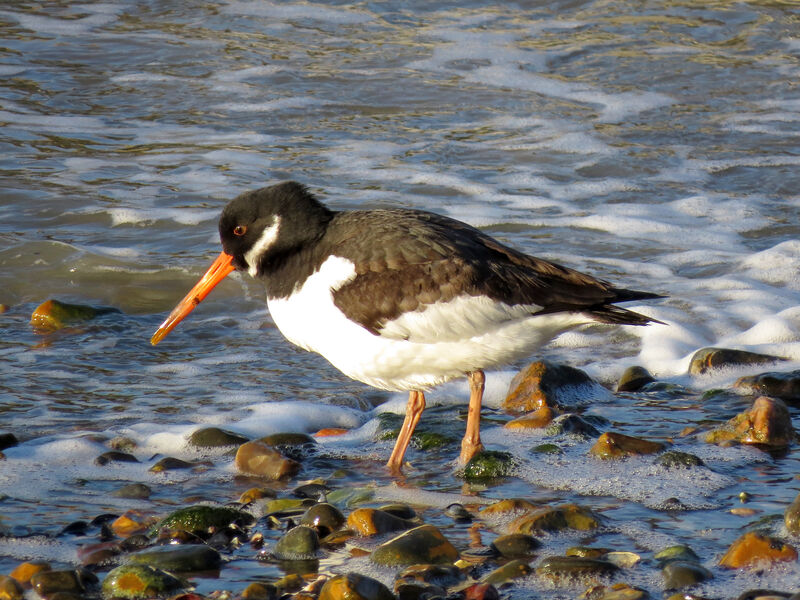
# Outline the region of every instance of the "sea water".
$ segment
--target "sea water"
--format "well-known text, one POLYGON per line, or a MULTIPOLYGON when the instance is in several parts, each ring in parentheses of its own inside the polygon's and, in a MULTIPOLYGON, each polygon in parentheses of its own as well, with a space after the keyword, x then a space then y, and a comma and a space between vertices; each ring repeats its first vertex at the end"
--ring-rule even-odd
MULTIPOLYGON (((74 549, 42 536, 74 520, 131 507, 108 493, 124 481, 149 481, 159 489, 155 505, 231 485, 231 461, 218 457, 206 473, 149 474, 146 464, 93 465, 109 437, 130 436, 143 460, 158 454, 197 459, 185 436, 202 425, 219 425, 249 436, 344 426, 350 434, 322 442, 331 455, 358 462, 347 485, 376 480, 395 498, 390 477, 380 469, 392 442, 373 442, 378 412, 404 412, 405 397, 371 390, 340 375, 322 358, 289 346, 271 322, 260 285, 239 274, 229 277, 156 349, 148 337, 219 252, 216 219, 225 202, 241 192, 288 179, 302 181, 334 209, 404 207, 431 210, 468 222, 515 247, 631 288, 667 294, 669 299, 629 306, 667 324, 638 328, 591 328, 562 335, 537 356, 581 367, 610 389, 627 365, 641 364, 658 378, 688 390, 681 398, 604 395, 586 410, 650 439, 662 439, 706 418, 728 418, 750 404, 733 396, 723 408, 703 405, 703 391, 729 387, 746 369, 694 377, 686 374, 691 354, 705 346, 732 347, 787 357, 783 370, 800 364, 800 45, 797 6, 787 2, 704 3, 567 0, 556 2, 223 2, 180 5, 151 2, 8 4, 0 8, 0 179, 0 302, 9 308, 0 318, 0 426, 22 440, 0 464, 0 530, 0 573, 27 557, 74 564, 74 549), (34 308, 48 298, 121 310, 49 336, 34 332, 27 322, 34 308)), ((796 452, 777 459, 754 449, 675 444, 713 466, 711 475, 678 474, 667 480, 646 460, 598 465, 585 459, 586 444, 575 443, 560 457, 534 458, 527 452, 543 435, 512 434, 489 422, 482 431, 487 445, 513 452, 521 464, 516 482, 480 493, 481 501, 515 494, 534 498, 597 502, 616 521, 621 544, 654 551, 672 543, 690 543, 710 568, 744 525, 723 514, 744 486, 758 495, 761 514, 779 513, 800 489, 796 452), (675 497, 690 509, 665 518, 662 507, 675 497)), ((798 590, 798 569, 724 577, 701 588, 711 595, 730 596, 757 586, 798 590)), ((446 505, 456 483, 432 484, 427 478, 416 487, 427 506, 446 505)), ((489 374, 486 407, 497 409, 515 369, 489 374)), ((432 392, 429 405, 463 405, 467 385, 458 381, 432 392)), ((657 591, 657 570, 627 579, 657 591)), ((236 580, 214 584, 238 590, 236 580)))

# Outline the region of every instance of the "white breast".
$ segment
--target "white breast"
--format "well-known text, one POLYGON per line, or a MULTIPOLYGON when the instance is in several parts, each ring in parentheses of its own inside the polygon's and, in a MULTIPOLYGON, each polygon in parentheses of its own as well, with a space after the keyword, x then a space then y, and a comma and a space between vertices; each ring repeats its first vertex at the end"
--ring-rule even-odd
POLYGON ((356 277, 355 264, 341 257, 332 256, 288 298, 268 300, 268 307, 276 325, 288 340, 305 349, 319 353, 349 377, 379 388, 393 390, 425 389, 474 370, 503 365, 528 356, 559 333, 591 321, 589 317, 575 313, 530 315, 537 307, 512 307, 483 298, 461 297, 425 310, 406 314, 386 325, 383 335, 376 335, 347 318, 333 302, 333 292, 356 277))

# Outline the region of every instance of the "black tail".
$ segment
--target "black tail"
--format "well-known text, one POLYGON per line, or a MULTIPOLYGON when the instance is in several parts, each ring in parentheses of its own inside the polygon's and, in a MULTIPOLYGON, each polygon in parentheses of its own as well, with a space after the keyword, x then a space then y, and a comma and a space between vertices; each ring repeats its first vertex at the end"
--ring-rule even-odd
POLYGON ((653 323, 662 324, 666 324, 661 321, 626 309, 615 306, 612 303, 665 298, 666 296, 655 293, 623 289, 613 289, 616 294, 614 299, 609 303, 589 308, 584 311, 600 323, 643 326, 653 323))

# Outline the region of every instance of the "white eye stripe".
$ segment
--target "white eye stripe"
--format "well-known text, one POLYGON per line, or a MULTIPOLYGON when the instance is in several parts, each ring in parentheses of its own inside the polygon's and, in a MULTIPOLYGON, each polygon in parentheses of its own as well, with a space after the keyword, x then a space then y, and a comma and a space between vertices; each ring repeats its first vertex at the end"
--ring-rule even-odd
POLYGON ((272 224, 263 230, 259 240, 243 255, 248 266, 248 273, 254 278, 258 275, 257 271, 260 258, 277 240, 280 222, 280 218, 276 215, 272 224))

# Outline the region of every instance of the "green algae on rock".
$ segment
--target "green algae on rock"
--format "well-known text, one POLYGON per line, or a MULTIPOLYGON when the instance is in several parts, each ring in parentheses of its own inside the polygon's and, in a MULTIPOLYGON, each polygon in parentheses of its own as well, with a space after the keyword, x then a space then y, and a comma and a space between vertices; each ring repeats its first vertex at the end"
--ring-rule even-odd
POLYGON ((151 531, 151 536, 163 529, 176 529, 202 536, 208 534, 210 530, 226 528, 232 525, 249 526, 255 519, 250 513, 229 507, 205 505, 195 505, 176 510, 159 522, 151 531))
POLYGON ((464 466, 463 476, 465 480, 470 482, 487 480, 511 475, 515 467, 515 462, 512 454, 507 452, 487 450, 483 450, 476 455, 464 466))
POLYGON ((233 432, 216 427, 206 427, 193 431, 188 438, 188 443, 192 446, 200 448, 215 448, 231 446, 238 446, 248 441, 248 438, 233 432))
POLYGON ((84 305, 66 303, 53 299, 44 302, 32 312, 30 323, 35 329, 45 331, 53 331, 91 320, 101 315, 121 312, 117 309, 108 307, 95 307, 84 305))
POLYGON ((298 525, 285 533, 276 543, 273 553, 276 558, 283 560, 308 560, 317 558, 317 554, 320 547, 320 541, 316 530, 310 526, 304 525, 298 525))
POLYGON ((102 587, 103 596, 107 599, 122 598, 128 600, 144 600, 154 598, 160 598, 178 590, 185 588, 187 584, 178 578, 162 570, 146 565, 131 564, 118 567, 109 572, 103 582, 102 587))

